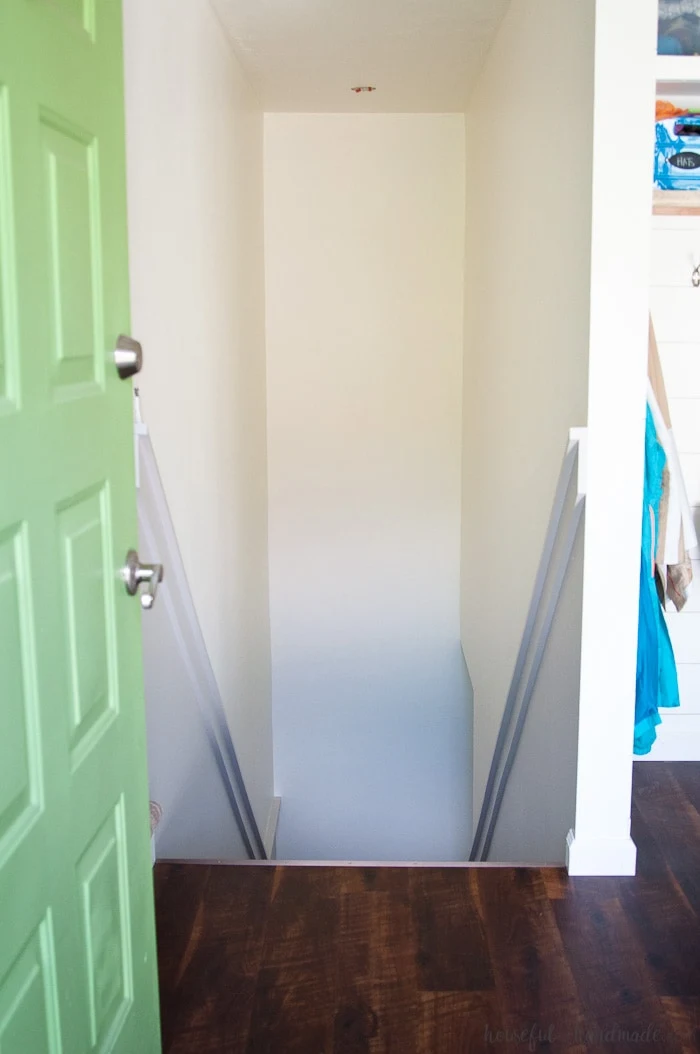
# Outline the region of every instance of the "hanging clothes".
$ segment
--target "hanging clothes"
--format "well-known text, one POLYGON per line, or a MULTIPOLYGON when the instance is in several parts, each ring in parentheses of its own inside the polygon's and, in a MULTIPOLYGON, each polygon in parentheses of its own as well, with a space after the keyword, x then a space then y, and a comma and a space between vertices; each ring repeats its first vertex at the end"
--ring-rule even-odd
POLYGON ((656 549, 657 573, 664 603, 669 598, 679 612, 687 601, 693 574, 689 552, 697 546, 697 539, 691 510, 687 495, 672 427, 669 407, 653 325, 650 321, 648 367, 648 400, 657 436, 666 456, 666 463, 663 474, 662 496, 659 514, 656 549))
POLYGON ((658 711, 660 707, 676 707, 680 705, 675 660, 655 581, 659 517, 667 457, 658 437, 651 408, 647 404, 645 438, 645 461, 640 582, 634 749, 636 755, 648 754, 656 738, 656 727, 661 721, 658 711))

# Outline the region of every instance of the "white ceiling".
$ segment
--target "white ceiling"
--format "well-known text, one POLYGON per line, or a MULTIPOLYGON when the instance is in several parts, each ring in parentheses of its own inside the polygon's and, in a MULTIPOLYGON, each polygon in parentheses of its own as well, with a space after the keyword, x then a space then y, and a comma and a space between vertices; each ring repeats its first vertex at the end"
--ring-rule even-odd
POLYGON ((510 0, 213 0, 237 52, 267 111, 281 112, 462 112, 471 86, 510 0), (376 92, 355 95, 350 89, 355 85, 376 85, 376 92))

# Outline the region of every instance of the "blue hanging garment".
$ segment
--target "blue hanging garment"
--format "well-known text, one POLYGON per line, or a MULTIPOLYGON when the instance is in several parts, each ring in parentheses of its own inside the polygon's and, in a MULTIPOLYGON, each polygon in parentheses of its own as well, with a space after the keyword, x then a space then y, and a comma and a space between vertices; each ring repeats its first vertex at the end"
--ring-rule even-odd
POLYGON ((656 536, 662 490, 663 471, 666 463, 666 455, 658 440, 650 408, 647 405, 645 440, 645 463, 640 584, 634 743, 634 753, 638 755, 648 754, 656 738, 656 727, 661 721, 658 711, 660 707, 676 707, 680 705, 675 658, 655 583, 655 558, 656 536))

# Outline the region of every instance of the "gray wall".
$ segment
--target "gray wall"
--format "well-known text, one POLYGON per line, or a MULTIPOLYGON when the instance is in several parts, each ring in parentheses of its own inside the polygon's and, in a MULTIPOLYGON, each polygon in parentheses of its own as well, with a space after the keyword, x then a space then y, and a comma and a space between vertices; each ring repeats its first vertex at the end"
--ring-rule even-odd
POLYGON ((167 580, 153 609, 143 615, 144 668, 150 797, 161 805, 163 814, 155 835, 156 858, 247 860, 247 852, 240 836, 198 707, 196 696, 177 642, 165 602, 168 587, 167 580))
POLYGON ((241 860, 249 855, 237 826, 236 805, 240 812, 252 847, 258 848, 250 819, 246 819, 245 793, 230 745, 230 737, 221 697, 197 615, 151 443, 147 435, 138 436, 138 485, 139 555, 143 562, 161 562, 166 570, 153 607, 142 615, 144 669, 150 797, 160 805, 164 813, 156 832, 156 856, 162 858, 241 860))
MULTIPOLYGON (((466 157, 467 181, 462 558, 462 640, 474 688, 475 810, 479 808, 523 627, 561 460, 570 427, 586 425, 591 273, 591 191, 596 3, 567 0, 520 0, 509 7, 468 104, 466 157)), ((564 648, 567 655, 581 647, 579 635, 564 648)))
POLYGON ((489 862, 517 862, 537 864, 563 864, 565 860, 566 835, 574 825, 576 786, 581 620, 583 577, 583 548, 584 526, 582 521, 533 696, 519 748, 504 798, 489 856, 489 862))
POLYGON ((459 639, 461 395, 464 223, 464 126, 461 114, 265 115, 265 188, 270 567, 275 784, 282 801, 278 847, 279 857, 385 859, 464 859, 471 833, 471 698, 459 639))
POLYGON ((278 669, 295 701, 294 711, 275 720, 283 752, 280 770, 282 805, 277 846, 278 859, 431 860, 465 860, 471 837, 470 794, 471 752, 471 687, 458 641, 450 647, 422 649, 418 643, 411 649, 378 648, 379 654, 348 649, 328 662, 309 662, 304 655, 278 669), (323 702, 332 698, 333 708, 323 702))

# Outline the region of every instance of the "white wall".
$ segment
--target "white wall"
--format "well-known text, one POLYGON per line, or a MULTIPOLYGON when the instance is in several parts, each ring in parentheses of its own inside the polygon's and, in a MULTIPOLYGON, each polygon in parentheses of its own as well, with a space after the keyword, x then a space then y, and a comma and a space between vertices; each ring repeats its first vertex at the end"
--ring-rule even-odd
POLYGON ((471 839, 470 689, 459 644, 459 528, 464 176, 464 124, 460 115, 267 115, 265 121, 265 179, 271 595, 276 791, 282 798, 278 855, 303 858, 464 859, 471 839))
MULTIPOLYGON (((562 3, 558 0, 517 0, 508 11, 469 104, 467 156, 480 158, 469 169, 467 231, 468 248, 463 547, 463 635, 474 686, 475 805, 479 807, 544 535, 557 470, 568 427, 588 423, 588 432, 575 827, 568 858, 572 873, 631 873, 636 856, 629 834, 632 734, 634 706, 648 296, 656 0, 596 0, 590 3, 562 3), (620 123, 615 101, 625 91, 624 179, 620 167, 620 123)), ((548 705, 560 703, 554 692, 548 705)))
POLYGON ((590 269, 592 104, 594 29, 594 4, 554 0, 520 0, 510 6, 467 107, 467 260, 465 314, 462 619, 464 648, 474 687, 475 807, 479 808, 527 611, 569 429, 586 423, 590 269))
POLYGON ((145 366, 139 380, 144 416, 150 431, 194 599, 259 826, 264 829, 272 796, 272 761, 267 541, 262 153, 263 117, 213 11, 206 0, 179 0, 175 17, 169 0, 124 0, 129 213, 133 334, 144 344, 145 366))

